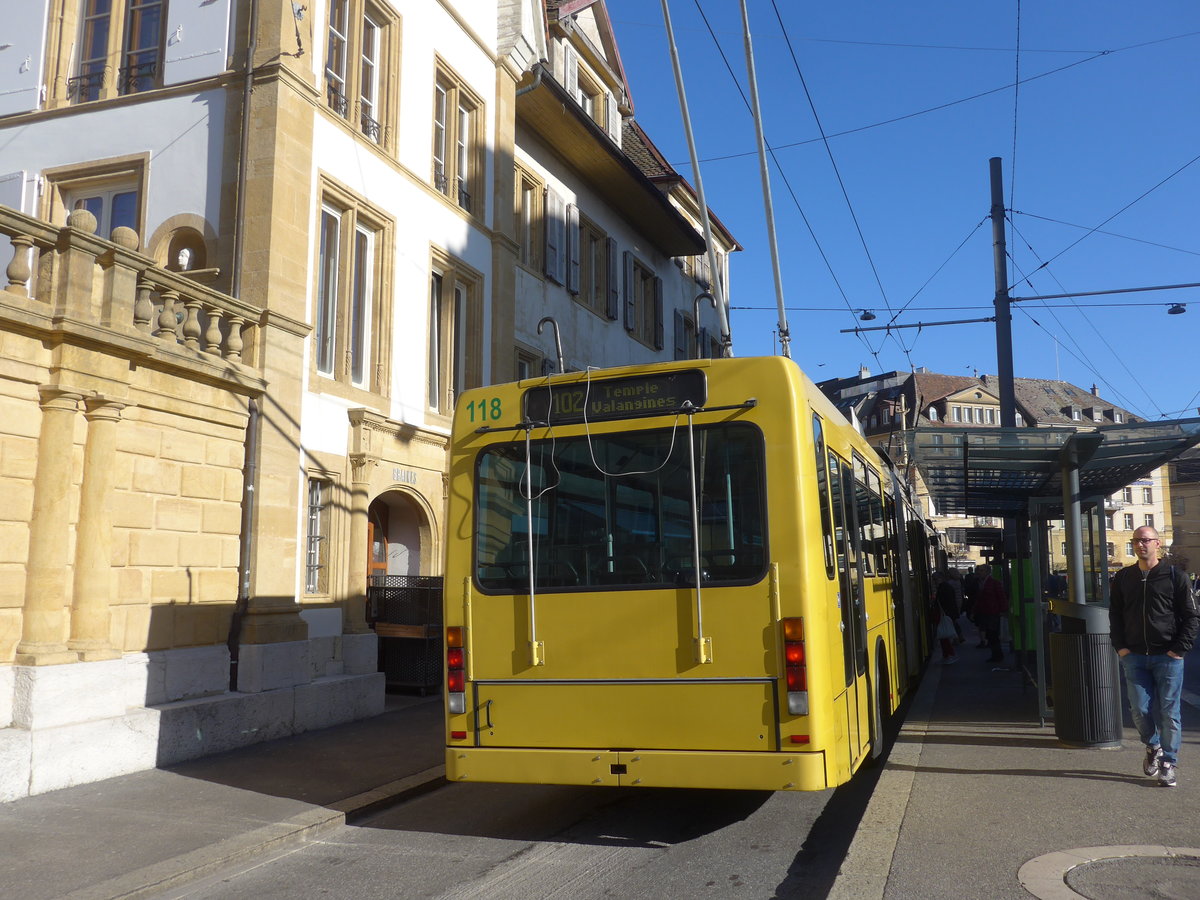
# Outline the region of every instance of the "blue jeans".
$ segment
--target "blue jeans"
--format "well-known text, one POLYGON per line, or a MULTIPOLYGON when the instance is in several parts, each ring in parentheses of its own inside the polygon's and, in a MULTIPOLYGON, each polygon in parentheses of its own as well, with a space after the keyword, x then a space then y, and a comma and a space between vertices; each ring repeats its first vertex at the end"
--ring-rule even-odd
POLYGON ((1161 746, 1163 761, 1176 763, 1181 740, 1180 709, 1184 667, 1182 659, 1175 659, 1166 654, 1147 655, 1130 653, 1121 658, 1125 677, 1132 719, 1142 741, 1148 747, 1161 746))

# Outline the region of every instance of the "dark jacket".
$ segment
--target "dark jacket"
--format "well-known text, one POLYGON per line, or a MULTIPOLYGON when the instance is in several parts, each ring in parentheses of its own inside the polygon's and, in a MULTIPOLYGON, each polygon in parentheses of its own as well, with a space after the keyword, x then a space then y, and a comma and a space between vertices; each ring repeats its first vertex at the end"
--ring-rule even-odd
POLYGON ((1200 626, 1200 616, 1193 593, 1184 574, 1173 567, 1161 562, 1144 574, 1137 564, 1121 569, 1113 579, 1110 595, 1110 638, 1114 649, 1128 648, 1133 653, 1157 655, 1171 651, 1182 657, 1193 646, 1200 626))
POLYGON ((991 575, 981 581, 974 608, 976 615, 984 616, 1001 615, 1008 611, 1008 598, 1001 583, 991 575))

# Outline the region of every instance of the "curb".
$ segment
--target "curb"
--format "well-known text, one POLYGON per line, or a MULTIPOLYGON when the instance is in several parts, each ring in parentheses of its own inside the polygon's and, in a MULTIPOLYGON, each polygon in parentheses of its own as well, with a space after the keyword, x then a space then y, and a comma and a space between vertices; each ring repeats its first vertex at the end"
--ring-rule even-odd
POLYGON ((249 860, 263 853, 297 844, 344 824, 350 824, 391 805, 435 789, 445 783, 445 766, 436 766, 327 806, 317 807, 283 820, 162 861, 67 894, 62 900, 132 900, 149 897, 214 873, 232 864, 249 860))
POLYGON ((904 723, 893 743, 883 770, 860 821, 854 837, 827 896, 827 900, 880 900, 884 897, 892 861, 907 808, 941 674, 941 668, 931 663, 927 667, 904 723))

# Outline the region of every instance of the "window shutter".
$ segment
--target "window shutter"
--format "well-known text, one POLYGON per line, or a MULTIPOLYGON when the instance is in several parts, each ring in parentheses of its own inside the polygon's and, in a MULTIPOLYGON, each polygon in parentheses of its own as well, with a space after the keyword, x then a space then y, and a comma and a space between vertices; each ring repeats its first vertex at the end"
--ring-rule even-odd
POLYGON ((560 212, 561 200, 557 194, 551 189, 547 187, 544 201, 545 219, 544 223, 545 231, 545 274, 560 284, 562 280, 560 273, 562 265, 561 255, 562 249, 562 217, 560 212))
POLYGON ((546 376, 553 374, 555 370, 555 365, 552 359, 547 358, 543 358, 541 364, 541 375, 546 376))
POLYGON ((655 320, 654 333, 654 347, 660 350, 664 348, 664 303, 663 280, 659 277, 654 278, 654 295, 653 299, 655 320))
POLYGON ((226 71, 229 48, 230 14, 230 0, 170 0, 167 11, 166 44, 163 63, 164 85, 172 85, 216 75, 226 71))
POLYGON ((676 309, 673 314, 674 326, 674 360, 683 360, 688 358, 687 335, 686 321, 681 310, 676 309))
POLYGON ((626 250, 623 254, 624 317, 624 326, 627 331, 634 331, 636 326, 636 305, 634 285, 634 267, 633 254, 626 250))
POLYGON ((605 92, 605 125, 607 133, 617 146, 621 147, 622 119, 616 98, 612 93, 605 92))
POLYGON ((5 43, 12 43, 0 52, 0 116, 35 110, 40 106, 44 67, 44 52, 48 19, 48 0, 23 0, 23 2, 7 3, 3 12, 5 43))
POLYGON ((9 207, 20 212, 27 212, 24 208, 24 197, 25 171, 18 171, 11 173, 0 175, 0 205, 9 207))
POLYGON ((607 289, 606 306, 606 317, 610 320, 617 320, 619 316, 620 302, 620 285, 619 258, 616 240, 609 236, 606 240, 606 285, 607 289))
POLYGON ((569 292, 578 295, 580 288, 580 228, 578 207, 574 204, 568 204, 566 208, 566 239, 567 249, 566 286, 569 292))
POLYGON ((563 83, 572 100, 578 102, 578 56, 575 50, 568 44, 564 44, 564 73, 563 83))
POLYGON ((700 328, 698 332, 697 343, 697 354, 699 358, 713 358, 710 342, 709 332, 707 328, 700 328))

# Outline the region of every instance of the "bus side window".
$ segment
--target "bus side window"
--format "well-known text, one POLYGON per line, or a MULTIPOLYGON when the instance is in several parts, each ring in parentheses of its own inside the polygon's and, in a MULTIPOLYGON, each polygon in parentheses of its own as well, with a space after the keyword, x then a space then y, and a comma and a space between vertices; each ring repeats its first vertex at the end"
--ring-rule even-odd
POLYGON ((822 528, 822 539, 827 576, 829 580, 835 578, 834 549, 834 536, 831 515, 829 481, 826 459, 826 451, 821 420, 819 416, 814 415, 813 422, 816 463, 818 499, 822 528))
POLYGON ((853 480, 859 540, 860 556, 859 561, 863 576, 874 576, 874 547, 872 519, 872 508, 866 474, 866 465, 856 453, 853 458, 853 480))

